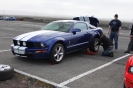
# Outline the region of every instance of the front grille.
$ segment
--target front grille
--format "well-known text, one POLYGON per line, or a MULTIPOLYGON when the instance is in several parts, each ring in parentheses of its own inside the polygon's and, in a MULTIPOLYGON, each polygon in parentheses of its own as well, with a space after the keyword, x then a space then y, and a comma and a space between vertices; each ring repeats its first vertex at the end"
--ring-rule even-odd
POLYGON ((17 44, 17 40, 13 40, 14 45, 16 46, 17 44))
POLYGON ((35 47, 34 46, 34 43, 32 42, 26 42, 26 47, 31 48, 35 47))
POLYGON ((36 42, 36 44, 35 42, 36 48, 42 48, 40 42, 36 42))
MULTIPOLYGON (((35 47, 34 46, 34 43, 32 42, 26 42, 26 47, 31 48, 35 47)), ((17 42, 19 40, 13 40, 14 46, 18 46, 17 42)), ((23 46, 23 41, 20 41, 20 45, 19 46, 23 46)), ((25 46, 24 45, 24 47, 25 47, 25 46)))
POLYGON ((23 41, 20 41, 20 46, 23 46, 23 41))

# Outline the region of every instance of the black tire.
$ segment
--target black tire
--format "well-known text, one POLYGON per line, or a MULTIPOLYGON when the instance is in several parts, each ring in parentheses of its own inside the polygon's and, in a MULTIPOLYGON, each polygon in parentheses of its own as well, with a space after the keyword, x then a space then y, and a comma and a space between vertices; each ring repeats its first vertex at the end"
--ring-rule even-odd
POLYGON ((125 83, 123 87, 124 88, 126 88, 125 83))
POLYGON ((8 80, 9 79, 13 77, 14 75, 14 68, 10 66, 6 65, 0 65, 0 81, 8 80))
POLYGON ((50 57, 50 62, 53 63, 57 64, 61 62, 64 57, 65 53, 64 46, 62 44, 58 43, 57 44, 56 43, 52 49, 50 57))
POLYGON ((94 38, 89 48, 89 50, 93 52, 97 52, 99 49, 99 45, 97 45, 99 41, 99 38, 94 38))

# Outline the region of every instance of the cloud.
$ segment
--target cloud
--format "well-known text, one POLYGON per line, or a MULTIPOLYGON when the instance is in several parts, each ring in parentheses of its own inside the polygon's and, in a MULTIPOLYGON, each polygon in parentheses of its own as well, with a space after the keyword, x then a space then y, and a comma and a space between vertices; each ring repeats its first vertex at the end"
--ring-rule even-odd
POLYGON ((113 17, 115 13, 119 14, 120 19, 128 19, 128 20, 132 19, 131 15, 133 15, 132 11, 133 5, 132 7, 133 0, 108 0, 110 1, 104 0, 0 0, 1 3, 0 8, 0 14, 4 14, 3 13, 7 14, 11 13, 20 14, 39 15, 37 16, 41 15, 60 16, 83 16, 87 15, 89 16, 93 15, 99 18, 104 18, 108 19, 113 18, 113 17))

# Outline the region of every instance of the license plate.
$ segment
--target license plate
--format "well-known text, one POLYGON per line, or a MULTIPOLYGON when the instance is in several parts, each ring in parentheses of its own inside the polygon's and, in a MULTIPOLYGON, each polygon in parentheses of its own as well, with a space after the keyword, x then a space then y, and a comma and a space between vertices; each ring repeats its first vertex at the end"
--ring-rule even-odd
POLYGON ((14 53, 19 54, 25 54, 25 50, 14 50, 14 53))
POLYGON ((23 50, 18 50, 18 54, 25 54, 25 51, 23 50))
POLYGON ((14 49, 14 53, 18 53, 18 50, 14 49))

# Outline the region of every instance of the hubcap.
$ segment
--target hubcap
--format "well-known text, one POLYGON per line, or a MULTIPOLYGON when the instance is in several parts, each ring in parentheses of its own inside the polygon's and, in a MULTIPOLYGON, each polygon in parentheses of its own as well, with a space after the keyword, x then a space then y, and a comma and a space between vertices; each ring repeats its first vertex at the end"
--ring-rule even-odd
POLYGON ((55 50, 54 59, 57 61, 61 61, 64 55, 64 51, 63 47, 59 46, 58 47, 57 46, 55 50))
POLYGON ((0 71, 6 70, 10 69, 10 66, 6 65, 0 65, 0 71))
POLYGON ((99 47, 97 44, 99 43, 98 39, 96 39, 94 45, 95 50, 97 51, 99 47))

